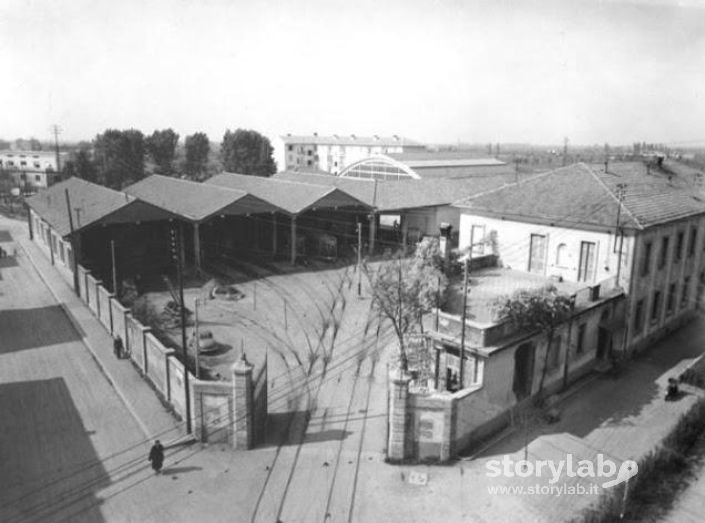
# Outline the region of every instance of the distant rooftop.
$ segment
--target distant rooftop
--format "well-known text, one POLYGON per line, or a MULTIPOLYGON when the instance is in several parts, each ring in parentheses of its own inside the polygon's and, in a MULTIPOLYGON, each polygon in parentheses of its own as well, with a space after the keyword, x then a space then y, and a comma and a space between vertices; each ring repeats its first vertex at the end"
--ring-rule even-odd
POLYGON ((404 164, 411 168, 444 167, 481 166, 489 166, 506 165, 506 163, 495 158, 481 157, 471 153, 454 151, 450 152, 432 152, 417 152, 391 153, 387 155, 391 158, 404 164))
POLYGON ((348 145, 371 146, 380 146, 391 147, 395 146, 416 147, 424 147, 424 145, 418 142, 405 137, 396 135, 390 136, 368 136, 346 135, 317 135, 284 135, 280 137, 286 144, 305 144, 328 145, 348 145))

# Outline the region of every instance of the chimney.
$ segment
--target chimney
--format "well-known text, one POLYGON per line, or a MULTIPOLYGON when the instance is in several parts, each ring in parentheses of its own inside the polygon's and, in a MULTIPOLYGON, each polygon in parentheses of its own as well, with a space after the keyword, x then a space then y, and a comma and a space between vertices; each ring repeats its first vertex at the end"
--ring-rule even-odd
POLYGON ((352 140, 356 140, 356 136, 355 134, 351 134, 350 136, 352 140))
POLYGON ((317 132, 313 132, 313 136, 316 137, 318 136, 318 133, 317 132))

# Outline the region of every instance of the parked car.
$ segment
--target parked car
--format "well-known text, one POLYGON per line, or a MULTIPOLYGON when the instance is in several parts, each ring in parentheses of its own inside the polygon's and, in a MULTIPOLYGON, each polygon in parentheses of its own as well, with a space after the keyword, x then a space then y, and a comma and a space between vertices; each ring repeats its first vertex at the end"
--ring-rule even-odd
MULTIPOLYGON (((199 329, 199 333, 198 334, 199 338, 198 347, 200 353, 205 353, 212 352, 218 349, 218 345, 215 340, 212 331, 203 329, 199 329)), ((191 339, 189 344, 192 348, 195 343, 195 330, 192 334, 191 339)))

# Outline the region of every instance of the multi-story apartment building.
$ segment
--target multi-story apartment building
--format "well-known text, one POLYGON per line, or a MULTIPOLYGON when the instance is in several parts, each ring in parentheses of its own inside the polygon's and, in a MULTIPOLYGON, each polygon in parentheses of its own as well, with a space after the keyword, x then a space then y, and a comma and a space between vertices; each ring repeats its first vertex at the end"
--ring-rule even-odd
POLYGON ((337 175, 347 166, 370 156, 391 153, 422 152, 427 149, 424 145, 404 137, 398 136, 387 137, 373 136, 340 135, 322 136, 315 134, 304 136, 287 134, 274 140, 275 159, 279 171, 291 170, 314 171, 323 171, 337 175))
MULTIPOLYGON (((52 151, 30 151, 6 150, 0 152, 0 170, 10 174, 16 187, 37 189, 51 185, 59 171, 57 163, 57 154, 52 151)), ((58 160, 63 167, 69 153, 59 153, 58 160)))
POLYGON ((459 243, 461 248, 472 246, 473 256, 486 254, 490 250, 498 256, 502 266, 563 280, 597 285, 604 280, 613 276, 627 296, 627 329, 623 340, 613 340, 613 348, 641 348, 692 316, 699 304, 705 265, 705 198, 695 180, 675 173, 657 164, 617 163, 598 167, 578 164, 559 169, 456 203, 461 210, 459 243), (488 240, 487 244, 479 245, 482 239, 488 240))

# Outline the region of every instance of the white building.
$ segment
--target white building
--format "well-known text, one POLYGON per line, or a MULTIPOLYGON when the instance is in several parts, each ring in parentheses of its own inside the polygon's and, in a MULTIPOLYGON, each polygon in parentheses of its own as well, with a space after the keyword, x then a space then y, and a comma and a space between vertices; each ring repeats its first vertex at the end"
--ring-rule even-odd
POLYGON ((305 136, 287 134, 274 140, 274 157, 279 171, 293 170, 312 171, 323 171, 337 175, 346 167, 354 163, 371 156, 393 153, 416 152, 422 152, 427 149, 424 145, 404 137, 395 135, 391 137, 344 135, 319 136, 315 133, 311 135, 305 136))
POLYGON ((35 188, 46 187, 52 184, 59 171, 59 167, 64 165, 68 157, 68 153, 59 153, 59 158, 60 166, 57 166, 57 157, 56 152, 50 151, 27 151, 5 150, 0 152, 0 170, 11 174, 14 182, 16 186, 24 188, 30 187, 35 188))
MULTIPOLYGON (((648 166, 642 163, 617 163, 597 168, 578 164, 548 172, 494 191, 456 203, 461 210, 459 248, 472 247, 473 255, 496 254, 503 266, 563 280, 596 285, 613 276, 627 294, 627 334, 623 339, 625 347, 643 347, 692 316, 698 305, 705 265, 703 250, 705 235, 705 198, 701 198, 701 189, 688 177, 679 176, 656 165, 648 166), (476 245, 484 239, 490 240, 488 245, 476 245)), ((623 343, 615 340, 614 347, 619 348, 623 343)))

